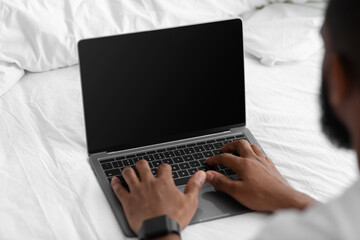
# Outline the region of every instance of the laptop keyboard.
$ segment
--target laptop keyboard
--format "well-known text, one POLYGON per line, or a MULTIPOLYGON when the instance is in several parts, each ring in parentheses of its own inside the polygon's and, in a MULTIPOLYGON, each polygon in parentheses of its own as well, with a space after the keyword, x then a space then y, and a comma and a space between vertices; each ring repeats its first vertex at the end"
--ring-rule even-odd
POLYGON ((220 148, 226 144, 239 139, 246 139, 245 135, 241 134, 224 138, 219 138, 206 141, 202 141, 189 144, 155 150, 156 151, 140 152, 135 154, 100 160, 100 163, 110 183, 113 176, 117 176, 125 187, 128 187, 121 174, 121 173, 125 167, 130 167, 134 169, 137 174, 135 165, 137 161, 144 159, 148 161, 151 170, 154 176, 156 177, 158 166, 164 163, 169 164, 172 168, 172 175, 176 186, 185 185, 191 176, 198 170, 213 170, 221 173, 226 176, 231 176, 235 174, 232 170, 222 165, 216 166, 210 166, 205 163, 205 159, 216 155, 220 153, 220 148))

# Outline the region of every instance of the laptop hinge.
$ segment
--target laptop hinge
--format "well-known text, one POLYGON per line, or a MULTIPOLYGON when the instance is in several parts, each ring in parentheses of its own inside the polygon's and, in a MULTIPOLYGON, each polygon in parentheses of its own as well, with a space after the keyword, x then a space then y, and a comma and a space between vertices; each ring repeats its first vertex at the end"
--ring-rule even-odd
POLYGON ((180 144, 183 142, 187 141, 191 141, 199 139, 213 137, 222 134, 231 133, 231 130, 226 130, 228 131, 224 131, 216 133, 204 135, 194 137, 190 138, 183 139, 172 141, 161 143, 150 145, 133 148, 122 150, 118 151, 106 152, 106 154, 116 154, 126 150, 127 151, 133 151, 140 150, 145 147, 147 148, 151 147, 156 148, 156 147, 160 147, 164 144, 180 144))

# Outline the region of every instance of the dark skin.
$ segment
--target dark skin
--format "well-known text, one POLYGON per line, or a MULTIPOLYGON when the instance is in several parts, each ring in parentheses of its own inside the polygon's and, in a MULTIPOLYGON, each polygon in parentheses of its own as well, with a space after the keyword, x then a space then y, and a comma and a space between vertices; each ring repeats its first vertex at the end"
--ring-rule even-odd
POLYGON ((129 186, 130 194, 121 184, 118 178, 113 178, 111 184, 116 195, 119 199, 124 208, 124 212, 133 231, 137 233, 141 225, 144 220, 152 218, 156 216, 167 215, 178 222, 182 230, 188 225, 196 211, 198 200, 198 195, 207 175, 202 170, 194 174, 188 182, 183 194, 176 186, 172 178, 171 167, 167 164, 160 165, 158 169, 157 178, 154 177, 150 170, 148 163, 144 160, 141 160, 136 163, 136 167, 139 174, 140 179, 136 176, 135 171, 131 168, 124 169, 123 176, 129 186))
MULTIPOLYGON (((205 160, 210 165, 217 165, 222 164, 230 168, 237 173, 238 179, 232 180, 219 173, 212 171, 205 172, 200 171, 194 174, 187 184, 184 194, 176 188, 172 178, 170 165, 163 164, 159 167, 158 178, 154 178, 145 160, 139 161, 136 166, 141 180, 137 178, 134 171, 130 168, 124 170, 123 175, 130 188, 130 193, 122 186, 117 178, 113 178, 111 185, 122 205, 129 223, 133 231, 137 233, 143 221, 147 219, 166 214, 171 218, 179 222, 181 229, 185 228, 189 223, 196 210, 198 202, 198 195, 205 179, 216 188, 230 195, 240 203, 254 210, 272 212, 281 209, 293 208, 302 210, 317 202, 309 196, 293 189, 278 171, 272 161, 256 146, 241 140, 227 144, 220 150, 224 153, 205 160)), ((322 34, 325 44, 325 53, 323 65, 324 71, 328 76, 326 80, 329 87, 329 101, 334 111, 350 132, 352 145, 357 152, 359 160, 360 154, 360 87, 354 87, 346 77, 345 70, 339 58, 331 49, 331 45, 325 27, 322 27, 322 34)), ((171 234, 158 239, 181 239, 175 234, 171 234)))

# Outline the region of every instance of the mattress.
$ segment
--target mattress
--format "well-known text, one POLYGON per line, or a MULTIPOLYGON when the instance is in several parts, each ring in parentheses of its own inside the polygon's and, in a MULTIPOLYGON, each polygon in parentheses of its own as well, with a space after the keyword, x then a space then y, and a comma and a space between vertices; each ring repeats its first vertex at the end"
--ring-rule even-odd
MULTIPOLYGON (((0 239, 126 239, 120 229, 89 164, 87 153, 79 71, 78 65, 39 73, 26 72, 19 82, 0 98, 0 239)), ((356 155, 351 151, 337 149, 322 135, 319 120, 321 111, 318 102, 321 79, 321 66, 323 51, 321 47, 309 52, 301 59, 293 59, 296 54, 279 57, 277 53, 280 48, 274 48, 262 55, 251 50, 245 55, 246 105, 247 125, 281 173, 295 189, 302 191, 323 202, 339 195, 357 178, 356 155)), ((272 217, 267 213, 254 212, 188 226, 182 233, 182 239, 252 239, 272 217)), ((301 19, 294 17, 295 7, 303 9, 303 6, 288 6, 289 4, 275 4, 265 9, 259 9, 242 16, 245 23, 245 45, 254 44, 254 26, 267 26, 261 19, 283 12, 289 21, 268 33, 270 41, 287 27, 302 27, 298 24, 301 19)), ((295 12, 307 19, 322 15, 322 10, 316 6, 310 9, 295 12)), ((288 46, 293 49, 298 40, 294 35, 288 46)), ((302 48, 308 48, 301 38, 302 48)))

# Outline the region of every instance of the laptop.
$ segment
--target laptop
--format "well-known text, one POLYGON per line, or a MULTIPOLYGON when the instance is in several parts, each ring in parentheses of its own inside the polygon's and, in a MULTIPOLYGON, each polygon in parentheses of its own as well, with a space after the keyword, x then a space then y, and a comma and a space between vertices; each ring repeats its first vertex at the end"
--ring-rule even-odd
MULTIPOLYGON (((237 178, 233 171, 223 166, 210 167, 205 164, 205 159, 220 153, 220 147, 239 138, 260 146, 246 126, 245 107, 243 37, 242 21, 238 19, 227 20, 158 30, 81 40, 78 44, 87 144, 90 164, 124 234, 129 237, 135 236, 131 230, 124 215, 121 205, 111 189, 110 181, 113 176, 118 176, 126 188, 126 183, 121 176, 122 170, 128 166, 135 169, 135 163, 141 159, 147 159, 152 171, 156 177, 157 167, 163 163, 171 164, 174 181, 182 192, 190 176, 198 170, 214 169, 231 178, 237 178)), ((215 189, 210 184, 205 183, 199 195, 199 205, 191 224, 249 212, 249 210, 224 193, 215 189)))

